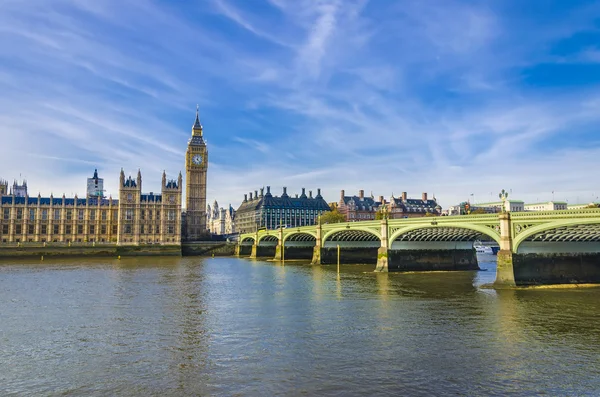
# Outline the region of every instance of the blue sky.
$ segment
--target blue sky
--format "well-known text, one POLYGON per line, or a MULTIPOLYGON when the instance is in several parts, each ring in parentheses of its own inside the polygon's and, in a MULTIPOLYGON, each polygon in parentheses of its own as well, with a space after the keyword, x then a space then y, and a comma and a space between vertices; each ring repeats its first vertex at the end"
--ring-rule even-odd
POLYGON ((291 193, 321 187, 328 202, 338 200, 340 188, 349 193, 363 189, 376 195, 434 193, 444 207, 469 198, 479 201, 494 199, 502 188, 513 191, 512 197, 530 201, 555 199, 588 202, 600 195, 598 172, 600 161, 600 2, 568 0, 427 1, 347 0, 240 0, 150 1, 2 0, 0 7, 0 178, 9 179, 27 176, 31 194, 85 194, 85 180, 98 168, 109 194, 117 195, 119 168, 134 176, 141 167, 145 192, 159 191, 162 169, 173 179, 184 169, 184 155, 196 108, 198 103, 210 157, 208 200, 237 207, 244 194, 269 184, 276 193, 285 185, 291 193))

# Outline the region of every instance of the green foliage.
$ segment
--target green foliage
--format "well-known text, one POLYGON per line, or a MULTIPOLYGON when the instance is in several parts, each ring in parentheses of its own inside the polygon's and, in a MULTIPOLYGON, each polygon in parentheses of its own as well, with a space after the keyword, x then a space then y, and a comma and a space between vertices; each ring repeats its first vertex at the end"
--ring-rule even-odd
POLYGON ((346 217, 342 214, 336 209, 336 210, 324 213, 320 218, 320 221, 322 224, 329 223, 327 224, 346 222, 346 217))
POLYGON ((437 215, 431 212, 426 212, 425 216, 428 217, 433 217, 437 215))
POLYGON ((471 215, 478 214, 486 214, 488 213, 484 210, 486 209, 481 208, 477 208, 476 210, 470 212, 471 215))
POLYGON ((384 216, 383 211, 379 210, 378 210, 375 215, 375 220, 380 220, 384 219, 384 216))

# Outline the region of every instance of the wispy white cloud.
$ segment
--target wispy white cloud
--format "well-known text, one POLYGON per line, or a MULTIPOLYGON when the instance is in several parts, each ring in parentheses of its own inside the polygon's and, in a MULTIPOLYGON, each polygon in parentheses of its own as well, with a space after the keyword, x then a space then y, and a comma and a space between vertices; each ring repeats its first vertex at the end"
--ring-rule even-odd
POLYGON ((585 171, 593 168, 600 151, 597 133, 600 88, 596 80, 584 85, 554 85, 550 78, 539 85, 528 80, 541 64, 597 64, 597 48, 585 43, 564 55, 557 55, 552 47, 590 30, 599 7, 574 4, 558 16, 511 15, 522 11, 492 2, 483 4, 455 0, 430 2, 406 1, 273 0, 251 6, 245 1, 213 0, 209 4, 185 6, 148 0, 133 3, 30 0, 28 8, 15 1, 0 2, 0 147, 0 178, 26 175, 34 192, 84 192, 85 180, 97 166, 106 179, 107 189, 116 195, 119 168, 134 173, 142 167, 144 189, 157 191, 162 169, 174 178, 181 169, 195 104, 200 103, 206 138, 209 143, 209 199, 237 205, 244 193, 270 184, 275 191, 286 185, 290 192, 321 187, 327 200, 336 200, 340 191, 373 190, 374 194, 434 192, 445 206, 465 198, 466 191, 482 198, 504 187, 512 190, 521 199, 545 199, 552 190, 573 201, 598 191, 585 171))

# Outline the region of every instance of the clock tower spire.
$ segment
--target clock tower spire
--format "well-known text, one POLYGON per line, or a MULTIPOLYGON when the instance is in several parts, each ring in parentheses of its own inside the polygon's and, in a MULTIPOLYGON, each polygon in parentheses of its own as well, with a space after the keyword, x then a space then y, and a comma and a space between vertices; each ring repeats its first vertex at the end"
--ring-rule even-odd
POLYGON ((208 153, 206 145, 203 138, 203 128, 200 122, 197 105, 196 114, 196 118, 192 128, 192 135, 188 143, 186 154, 186 215, 185 236, 188 241, 195 241, 200 239, 206 234, 206 186, 208 162, 208 153))

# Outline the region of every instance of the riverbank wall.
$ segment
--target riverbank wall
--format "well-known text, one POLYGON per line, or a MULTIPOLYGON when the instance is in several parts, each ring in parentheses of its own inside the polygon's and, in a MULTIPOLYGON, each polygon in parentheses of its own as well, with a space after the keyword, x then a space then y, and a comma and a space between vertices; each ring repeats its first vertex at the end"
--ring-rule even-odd
POLYGON ((9 247, 0 247, 0 259, 17 258, 42 257, 75 257, 90 256, 95 257, 160 256, 181 256, 181 246, 177 245, 154 245, 132 246, 121 246, 110 244, 105 244, 101 245, 70 245, 72 246, 64 245, 59 246, 41 245, 29 246, 25 245, 9 247))

